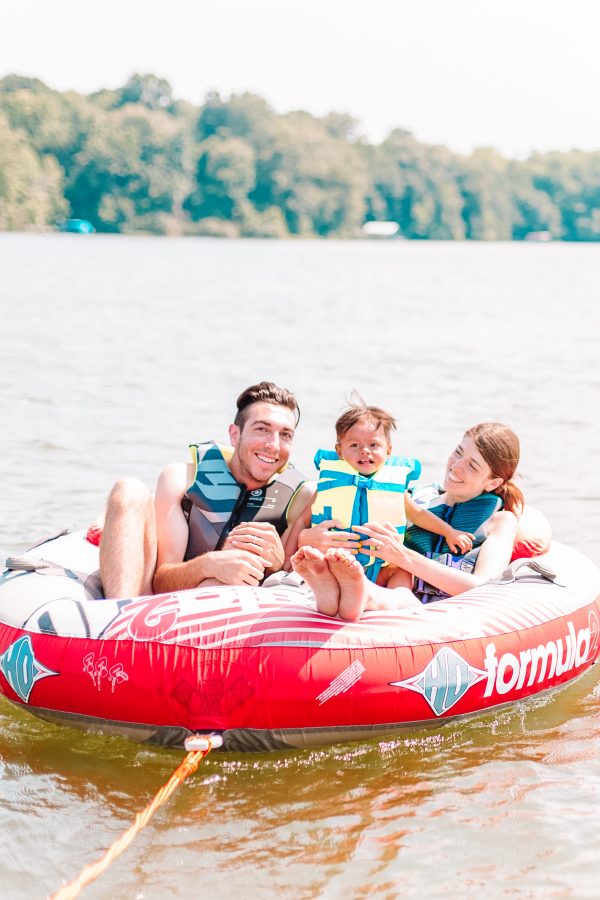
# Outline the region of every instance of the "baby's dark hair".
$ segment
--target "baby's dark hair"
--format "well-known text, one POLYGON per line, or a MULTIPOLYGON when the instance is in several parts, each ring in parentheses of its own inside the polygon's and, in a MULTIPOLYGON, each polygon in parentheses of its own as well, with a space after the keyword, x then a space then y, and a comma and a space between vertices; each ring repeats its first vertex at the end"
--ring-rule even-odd
POLYGON ((361 398, 361 402, 353 402, 340 416, 335 424, 337 441, 339 442, 349 430, 361 420, 366 420, 377 428, 382 427, 387 440, 390 441, 390 432, 396 429, 396 422, 393 416, 381 408, 374 406, 367 406, 361 398))
POLYGON ((234 424, 242 431, 246 421, 248 408, 254 403, 263 402, 287 408, 294 413, 297 426, 300 416, 299 406, 293 393, 285 388, 281 388, 271 382, 264 381, 247 388, 241 393, 236 402, 237 408, 234 424))

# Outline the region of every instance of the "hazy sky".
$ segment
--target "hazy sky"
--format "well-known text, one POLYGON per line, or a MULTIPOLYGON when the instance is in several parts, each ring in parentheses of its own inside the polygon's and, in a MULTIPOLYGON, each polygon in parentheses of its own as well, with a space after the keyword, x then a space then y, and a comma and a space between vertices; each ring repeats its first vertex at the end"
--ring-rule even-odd
POLYGON ((200 104, 208 90, 216 89, 223 95, 248 90, 264 96, 279 112, 302 108, 319 115, 334 110, 352 113, 371 140, 381 140, 392 127, 408 128, 421 140, 443 143, 465 153, 477 146, 494 146, 509 156, 525 156, 534 149, 600 149, 600 2, 594 0, 328 0, 102 0, 101 4, 70 0, 0 0, 0 75, 12 71, 41 78, 54 88, 87 91, 122 85, 133 71, 153 72, 170 80, 176 95, 200 104))

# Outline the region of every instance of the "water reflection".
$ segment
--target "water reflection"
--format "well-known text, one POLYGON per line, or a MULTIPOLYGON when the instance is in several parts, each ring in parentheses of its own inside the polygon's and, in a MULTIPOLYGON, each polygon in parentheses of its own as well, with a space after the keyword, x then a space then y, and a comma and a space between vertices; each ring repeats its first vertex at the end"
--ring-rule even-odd
MULTIPOLYGON (((599 784, 600 714, 597 710, 597 674, 594 670, 581 681, 550 697, 426 733, 411 731, 391 740, 308 751, 235 756, 213 753, 156 816, 128 852, 89 893, 104 898, 117 889, 119 896, 158 897, 172 890, 173 872, 177 872, 177 895, 209 880, 213 890, 227 892, 230 897, 269 896, 276 890, 298 897, 409 896, 422 890, 425 869, 430 896, 459 889, 462 895, 500 881, 506 893, 518 888, 520 877, 541 890, 548 858, 564 873, 555 877, 555 890, 562 890, 574 873, 557 834, 568 824, 571 843, 576 837, 579 866, 591 864, 592 838, 581 839, 581 829, 594 829, 598 819, 595 787, 599 784)), ((0 705, 4 776, 0 784, 0 831, 10 835, 14 851, 3 863, 3 882, 25 896, 37 896, 73 876, 121 834, 181 760, 181 753, 141 747, 117 738, 109 739, 39 722, 3 701, 0 705)))

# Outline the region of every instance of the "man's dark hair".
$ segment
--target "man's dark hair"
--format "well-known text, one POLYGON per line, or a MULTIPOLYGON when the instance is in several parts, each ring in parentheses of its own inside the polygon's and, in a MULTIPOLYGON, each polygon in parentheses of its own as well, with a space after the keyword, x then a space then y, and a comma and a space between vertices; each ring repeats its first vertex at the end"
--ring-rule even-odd
POLYGON ((254 403, 263 402, 287 408, 293 412, 296 418, 296 426, 300 418, 299 406, 296 399, 292 392, 284 388, 279 387, 271 382, 264 381, 246 388, 237 399, 237 412, 233 423, 242 431, 246 421, 248 408, 254 403))

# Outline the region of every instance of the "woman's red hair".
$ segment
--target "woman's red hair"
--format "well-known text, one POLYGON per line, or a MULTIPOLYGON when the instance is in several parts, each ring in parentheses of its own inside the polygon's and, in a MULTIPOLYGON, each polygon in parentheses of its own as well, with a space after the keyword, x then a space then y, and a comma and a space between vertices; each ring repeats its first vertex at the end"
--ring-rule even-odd
POLYGON ((517 435, 506 425, 497 422, 479 423, 464 434, 473 440, 477 448, 492 471, 493 476, 502 479, 502 484, 491 492, 496 494, 503 500, 504 508, 508 511, 514 512, 518 516, 522 511, 524 504, 524 498, 522 492, 512 479, 516 471, 520 457, 520 444, 517 435))

